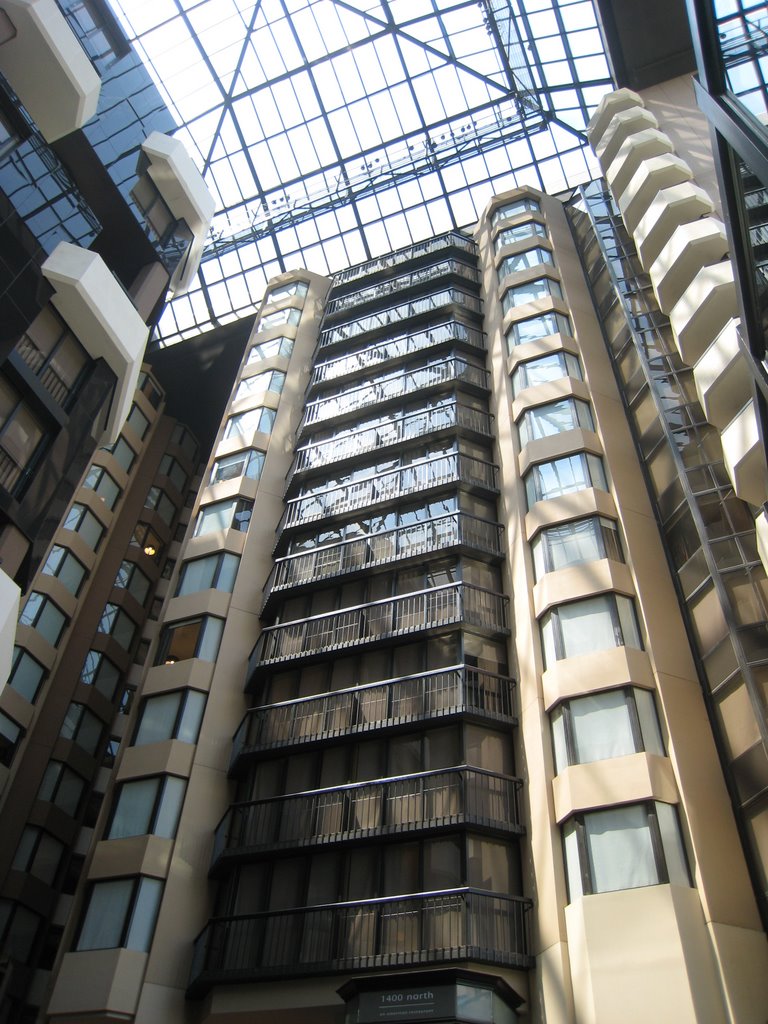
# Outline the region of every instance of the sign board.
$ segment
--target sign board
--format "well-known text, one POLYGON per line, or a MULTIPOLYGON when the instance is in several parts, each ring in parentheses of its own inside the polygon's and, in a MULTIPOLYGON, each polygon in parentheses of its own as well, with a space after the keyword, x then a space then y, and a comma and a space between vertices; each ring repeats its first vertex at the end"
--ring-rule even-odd
POLYGON ((455 985, 412 987, 359 993, 358 1018, 359 1024, 379 1024, 384 1021, 390 1024, 417 1024, 454 1018, 456 992, 455 985))

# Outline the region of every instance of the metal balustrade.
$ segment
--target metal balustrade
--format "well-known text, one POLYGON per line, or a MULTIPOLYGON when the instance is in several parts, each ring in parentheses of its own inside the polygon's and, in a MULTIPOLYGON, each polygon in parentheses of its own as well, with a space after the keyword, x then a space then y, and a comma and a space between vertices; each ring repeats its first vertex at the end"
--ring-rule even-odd
POLYGON ((461 512, 454 512, 417 523, 405 525, 380 533, 364 535, 334 544, 292 554, 275 560, 272 576, 267 586, 267 598, 273 594, 294 587, 303 586, 313 581, 327 579, 458 546, 464 546, 491 556, 500 557, 502 553, 502 526, 461 512))
POLYGON ((440 770, 322 789, 233 804, 216 828, 212 861, 214 866, 224 857, 249 857, 258 853, 343 842, 358 839, 460 826, 470 826, 507 834, 522 833, 519 803, 521 780, 465 765, 440 770))
POLYGON ((478 296, 455 288, 445 288, 426 296, 414 298, 410 300, 324 330, 320 334, 318 348, 322 350, 339 343, 406 320, 412 317, 423 315, 450 305, 458 305, 470 311, 478 314, 482 312, 481 302, 478 296))
POLYGON ((484 411, 452 400, 436 406, 406 413, 390 419, 385 418, 359 423, 344 432, 326 440, 307 445, 297 450, 291 476, 309 470, 324 467, 351 457, 391 447, 412 439, 426 436, 442 430, 462 428, 485 437, 492 437, 492 416, 484 411))
POLYGON ((456 248, 477 256, 477 244, 470 238, 457 232, 450 232, 434 238, 414 244, 396 251, 344 270, 334 275, 333 282, 334 287, 381 271, 448 248, 456 248))
POLYGON ((489 387, 489 375, 487 371, 459 357, 452 356, 441 360, 411 368, 401 369, 365 382, 334 395, 326 396, 307 403, 299 431, 321 422, 381 403, 404 397, 444 383, 461 382, 486 391, 489 387))
POLYGON ((449 259, 429 266, 417 268, 409 273, 392 278, 387 278, 335 299, 327 305, 325 313, 326 319, 330 317, 376 299, 388 297, 406 289, 430 282, 450 274, 459 276, 476 283, 480 280, 477 268, 454 259, 449 259))
MULTIPOLYGON (((498 467, 491 463, 456 452, 417 462, 383 473, 329 488, 323 491, 291 499, 287 502, 281 529, 305 525, 332 515, 342 514, 384 502, 388 503, 413 494, 454 483, 460 483, 490 491, 497 491, 498 467)), ((375 545, 376 539, 374 534, 369 540, 375 545)))
POLYGON ((424 673, 408 675, 251 709, 244 717, 233 739, 230 770, 234 770, 242 760, 261 752, 300 746, 344 736, 353 736, 438 718, 460 715, 511 725, 516 724, 515 701, 515 682, 511 678, 464 665, 456 665, 424 673))
POLYGON ((249 659, 249 672, 272 664, 429 629, 464 624, 477 626, 496 634, 506 634, 508 630, 508 597, 467 583, 451 583, 429 589, 308 618, 279 624, 264 629, 249 659))
POLYGON ((468 960, 523 969, 535 966, 529 948, 527 915, 532 903, 523 897, 496 894, 468 887, 458 887, 436 892, 357 901, 212 919, 195 941, 188 996, 200 997, 214 984, 387 967, 448 963, 468 960))
POLYGON ((486 352, 486 339, 482 332, 453 320, 417 331, 387 338, 358 351, 349 352, 315 365, 312 372, 310 388, 395 360, 400 360, 413 354, 454 341, 475 349, 480 352, 486 352))

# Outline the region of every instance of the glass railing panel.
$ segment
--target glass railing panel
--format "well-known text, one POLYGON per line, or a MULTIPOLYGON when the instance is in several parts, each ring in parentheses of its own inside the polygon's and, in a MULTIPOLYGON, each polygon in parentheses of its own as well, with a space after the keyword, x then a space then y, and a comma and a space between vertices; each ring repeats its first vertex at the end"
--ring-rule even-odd
POLYGON ((477 254, 477 247, 473 240, 457 232, 451 232, 446 234, 418 243, 337 273, 333 279, 335 285, 346 283, 381 271, 442 250, 449 247, 458 248, 473 255, 477 254))

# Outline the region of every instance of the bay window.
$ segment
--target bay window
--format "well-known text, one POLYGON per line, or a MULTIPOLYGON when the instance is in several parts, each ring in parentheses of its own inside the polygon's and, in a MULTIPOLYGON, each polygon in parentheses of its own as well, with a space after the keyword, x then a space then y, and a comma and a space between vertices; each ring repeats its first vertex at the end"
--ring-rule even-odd
POLYGON ((543 224, 536 221, 527 221, 527 222, 504 229, 496 236, 494 243, 496 253, 503 247, 533 236, 546 238, 547 234, 546 229, 543 224))
POLYGON ((664 755, 664 748, 653 696, 650 691, 633 686, 594 693, 564 701, 555 708, 551 715, 556 771, 560 772, 569 766, 642 752, 664 755))
POLYGON ((540 247, 534 247, 507 257, 500 264, 497 271, 500 284, 505 277, 533 267, 538 265, 554 263, 552 253, 547 249, 540 247))
POLYGON ((642 649, 642 642, 632 599, 612 592, 559 605, 545 614, 541 621, 541 633, 545 667, 550 667, 558 660, 621 646, 642 649))
POLYGON ((199 658, 206 661, 215 661, 218 651, 225 620, 212 616, 201 617, 171 624, 162 629, 155 662, 156 665, 171 664, 192 658, 199 658))
POLYGON ((624 561, 616 523, 604 517, 593 516, 588 518, 575 520, 546 528, 540 531, 532 542, 532 547, 535 575, 537 580, 547 573, 571 566, 598 559, 609 558, 620 562, 624 561))
POLYGON ((205 506, 199 511, 194 532, 195 537, 222 530, 235 529, 241 532, 246 532, 250 523, 253 502, 249 500, 240 498, 233 498, 228 500, 214 503, 205 506))
POLYGON ((502 300, 502 306, 505 313, 511 309, 540 299, 552 297, 557 298, 562 298, 562 290, 558 281, 548 277, 543 277, 508 289, 504 294, 502 300))
POLYGON ((162 880, 143 876, 138 877, 100 881, 91 884, 84 913, 75 947, 76 951, 115 948, 121 947, 144 952, 149 950, 153 934, 163 886, 162 880))
POLYGON ((142 703, 133 745, 138 746, 173 739, 188 743, 196 743, 198 736, 206 701, 206 695, 199 691, 188 689, 160 694, 146 698, 142 703))
POLYGON ((574 816, 562 827, 570 902, 586 895, 667 883, 689 887, 690 881, 676 810, 672 805, 658 802, 648 802, 600 810, 574 816))
POLYGON ((494 228, 501 221, 525 212, 540 212, 540 205, 538 201, 531 197, 525 196, 505 204, 494 210, 491 219, 491 224, 494 228))
POLYGON ((520 444, 524 446, 534 440, 579 428, 594 431, 594 425, 590 408, 588 403, 579 399, 569 397, 556 401, 540 405, 526 410, 518 425, 520 444))
POLYGON ((527 388, 536 386, 555 380, 569 377, 578 380, 583 380, 579 359, 574 355, 564 351, 558 351, 520 364, 515 370, 512 376, 512 387, 515 398, 527 388))
POLYGON ((186 789, 186 781, 175 776, 163 775, 124 782, 119 788, 115 799, 111 819, 106 834, 106 839, 113 839, 150 834, 165 838, 174 838, 186 789))
POLYGON ((552 461, 534 465, 525 478, 526 491, 529 508, 537 501, 550 499, 592 487, 607 490, 607 483, 601 459, 597 456, 587 452, 580 452, 552 461))
POLYGON ((565 315, 554 311, 550 311, 539 315, 515 322, 506 333, 507 348, 510 352, 515 346, 525 344, 531 341, 557 334, 573 335, 572 329, 569 318, 565 315))

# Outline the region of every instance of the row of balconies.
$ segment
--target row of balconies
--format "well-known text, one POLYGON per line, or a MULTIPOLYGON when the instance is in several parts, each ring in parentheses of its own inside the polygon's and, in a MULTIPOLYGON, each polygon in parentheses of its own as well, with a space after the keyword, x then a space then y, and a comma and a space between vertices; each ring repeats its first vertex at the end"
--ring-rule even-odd
POLYGON ((348 433, 302 447, 297 450, 291 480, 297 474, 331 465, 347 459, 399 445, 417 438, 428 438, 439 431, 458 429, 486 438, 491 437, 493 418, 488 412, 466 405, 454 399, 452 403, 405 413, 396 418, 380 420, 370 426, 364 423, 349 429, 348 433))
POLYGON ((307 404, 299 429, 299 433, 316 424, 378 405, 395 401, 447 383, 458 382, 485 392, 489 387, 489 376, 488 371, 456 355, 423 365, 394 371, 338 394, 319 398, 307 404))
POLYGON ((503 528, 499 524, 475 517, 467 513, 454 512, 446 515, 407 525, 383 532, 355 538, 309 551, 298 552, 276 560, 271 579, 266 588, 267 598, 279 592, 343 575, 361 572, 392 563, 461 546, 494 558, 501 558, 503 528))
POLYGON ((374 643, 386 639, 452 626, 471 625, 487 633, 502 636, 508 634, 508 597, 467 583, 451 583, 442 586, 272 626, 264 629, 249 659, 249 677, 267 667, 292 660, 374 643))
POLYGON ((381 368, 382 364, 396 361, 400 362, 414 354, 455 342, 459 345, 485 353, 487 340, 482 332, 457 321, 453 320, 437 325, 432 325, 422 330, 389 338, 356 351, 316 364, 313 369, 310 384, 310 390, 319 385, 357 374, 373 367, 381 368))
POLYGON ((362 335, 398 324, 412 317, 423 316, 452 305, 459 306, 479 316, 483 310, 478 296, 457 288, 445 288, 424 296, 413 299, 328 329, 321 332, 318 348, 322 350, 362 335))
POLYGON ((643 267, 648 273, 661 310, 668 315, 681 359, 692 368, 698 396, 708 421, 720 430, 725 464, 737 495, 755 505, 762 505, 768 493, 768 470, 759 434, 749 363, 740 346, 737 291, 724 226, 713 216, 711 199, 693 183, 691 168, 675 155, 672 143, 637 93, 622 88, 604 98, 590 123, 588 134, 628 229, 632 232, 643 267))
POLYGON ((465 715, 476 719, 509 725, 515 724, 514 679, 462 665, 377 682, 300 699, 250 709, 235 734, 229 772, 238 771, 244 761, 261 753, 394 728, 431 719, 465 715))
POLYGON ((334 276, 334 287, 404 264, 449 248, 454 248, 477 256, 477 246, 472 239, 458 232, 451 232, 417 243, 342 271, 334 276))
POLYGON ((460 484, 488 492, 497 492, 498 467, 494 464, 460 453, 455 452, 403 466, 389 472, 369 477, 288 501, 280 529, 302 526, 330 516, 340 515, 371 506, 394 502, 404 497, 453 484, 460 484))
POLYGON ((519 804, 520 780, 465 765, 441 770, 279 796, 232 805, 216 829, 212 857, 212 870, 234 859, 251 859, 257 855, 391 835, 469 826, 501 834, 523 833, 519 804))
POLYGON ((380 301, 449 276, 458 277, 477 284, 479 280, 477 268, 466 263, 453 259, 449 259, 427 266, 418 268, 406 274, 380 281, 330 301, 325 310, 326 324, 340 314, 345 313, 356 307, 380 301))
POLYGON ((528 950, 527 918, 531 902, 521 897, 494 894, 463 887, 440 892, 342 903, 213 919, 196 939, 188 991, 190 998, 200 997, 214 984, 369 969, 447 963, 470 960, 509 967, 528 968, 535 963, 528 950))

